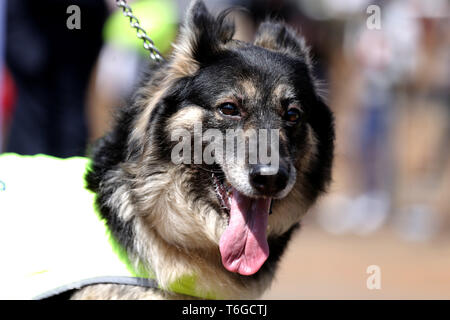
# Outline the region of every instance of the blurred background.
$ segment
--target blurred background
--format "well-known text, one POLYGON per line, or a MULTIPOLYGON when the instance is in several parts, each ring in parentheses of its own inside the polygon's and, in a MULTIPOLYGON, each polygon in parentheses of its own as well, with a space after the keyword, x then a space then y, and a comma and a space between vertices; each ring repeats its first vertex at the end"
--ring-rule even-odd
MULTIPOLYGON (((301 230, 290 245, 273 285, 263 298, 278 299, 324 298, 329 299, 450 299, 450 52, 449 2, 445 0, 418 1, 314 0, 205 0, 213 13, 234 5, 246 7, 248 12, 237 11, 231 15, 239 28, 235 38, 251 41, 258 24, 267 17, 284 20, 302 33, 311 47, 315 65, 316 77, 321 80, 329 104, 336 116, 337 144, 333 181, 330 190, 304 219, 301 230), (367 267, 377 265, 381 273, 381 288, 370 290, 367 286, 367 267)), ((43 153, 61 157, 85 155, 88 144, 104 134, 111 122, 112 111, 127 99, 150 60, 124 17, 115 8, 115 1, 91 0, 0 0, 0 151, 27 154, 43 153)), ((163 54, 168 55, 189 1, 139 0, 130 2, 141 23, 163 54)))

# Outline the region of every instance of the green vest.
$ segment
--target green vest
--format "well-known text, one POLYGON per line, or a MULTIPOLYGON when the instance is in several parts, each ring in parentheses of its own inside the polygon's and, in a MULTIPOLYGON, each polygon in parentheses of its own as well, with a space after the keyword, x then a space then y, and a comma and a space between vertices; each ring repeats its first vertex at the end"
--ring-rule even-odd
MULTIPOLYGON (((105 223, 95 209, 95 194, 85 188, 84 174, 89 163, 87 158, 72 158, 64 160, 42 155, 32 156, 20 156, 13 154, 0 155, 0 243, 1 253, 0 278, 0 299, 37 299, 49 297, 73 289, 77 289, 90 284, 107 283, 125 284, 149 287, 158 287, 152 275, 144 270, 138 270, 131 266, 126 251, 115 241, 105 223)), ((186 276, 169 286, 171 291, 183 294, 200 297, 195 291, 195 277, 186 276)))

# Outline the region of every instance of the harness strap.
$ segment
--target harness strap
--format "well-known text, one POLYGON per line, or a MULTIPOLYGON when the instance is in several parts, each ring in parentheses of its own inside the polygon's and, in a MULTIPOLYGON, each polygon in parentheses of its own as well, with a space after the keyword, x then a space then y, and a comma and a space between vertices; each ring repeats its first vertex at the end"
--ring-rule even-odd
POLYGON ((69 291, 74 290, 80 289, 87 286, 99 284, 112 284, 125 285, 145 287, 146 288, 159 289, 157 281, 153 279, 142 278, 124 277, 98 277, 96 278, 86 279, 56 288, 34 297, 34 300, 38 300, 45 299, 62 294, 69 291))

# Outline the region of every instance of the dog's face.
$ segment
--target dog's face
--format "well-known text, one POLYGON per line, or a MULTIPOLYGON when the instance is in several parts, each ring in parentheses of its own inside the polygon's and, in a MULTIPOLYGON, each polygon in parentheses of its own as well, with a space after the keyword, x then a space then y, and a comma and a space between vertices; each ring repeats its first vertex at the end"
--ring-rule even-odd
MULTIPOLYGON (((330 178, 334 136, 332 115, 316 91, 307 50, 302 39, 283 24, 268 22, 261 25, 253 44, 232 40, 233 27, 224 22, 224 15, 215 20, 208 12, 202 2, 196 2, 190 9, 185 26, 170 59, 144 87, 137 96, 134 108, 126 114, 129 119, 123 130, 128 142, 126 156, 122 161, 133 182, 126 199, 134 199, 134 209, 141 213, 142 225, 153 228, 167 243, 189 250, 219 250, 223 267, 229 271, 243 275, 254 275, 264 265, 277 260, 293 227, 325 187, 330 178)), ((124 195, 120 193, 116 200, 123 206, 124 195)))

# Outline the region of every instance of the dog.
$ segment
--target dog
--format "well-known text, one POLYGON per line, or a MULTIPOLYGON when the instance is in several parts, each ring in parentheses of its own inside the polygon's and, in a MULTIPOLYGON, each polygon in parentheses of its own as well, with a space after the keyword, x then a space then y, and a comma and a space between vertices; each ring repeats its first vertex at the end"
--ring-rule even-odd
POLYGON ((86 175, 87 187, 94 192, 98 209, 115 239, 125 248, 133 264, 142 266, 155 276, 159 289, 117 284, 98 284, 84 287, 73 294, 72 299, 185 299, 191 295, 171 291, 172 284, 185 280, 195 287, 193 297, 225 299, 250 299, 259 297, 270 285, 281 257, 300 220, 320 195, 325 192, 331 178, 334 144, 334 122, 332 113, 324 101, 312 72, 312 62, 304 39, 283 23, 268 20, 260 25, 253 43, 234 40, 234 25, 226 20, 227 11, 214 18, 202 1, 194 1, 188 10, 187 17, 170 57, 166 62, 151 66, 147 76, 127 106, 119 110, 113 129, 92 148, 92 167, 86 175), (201 125, 202 133, 211 128, 220 132, 239 129, 246 134, 249 130, 276 129, 279 134, 278 150, 270 150, 280 158, 277 171, 270 171, 267 164, 230 162, 217 159, 213 164, 199 163, 173 163, 173 150, 178 142, 172 139, 174 132, 181 129, 195 135, 195 125, 201 125))

